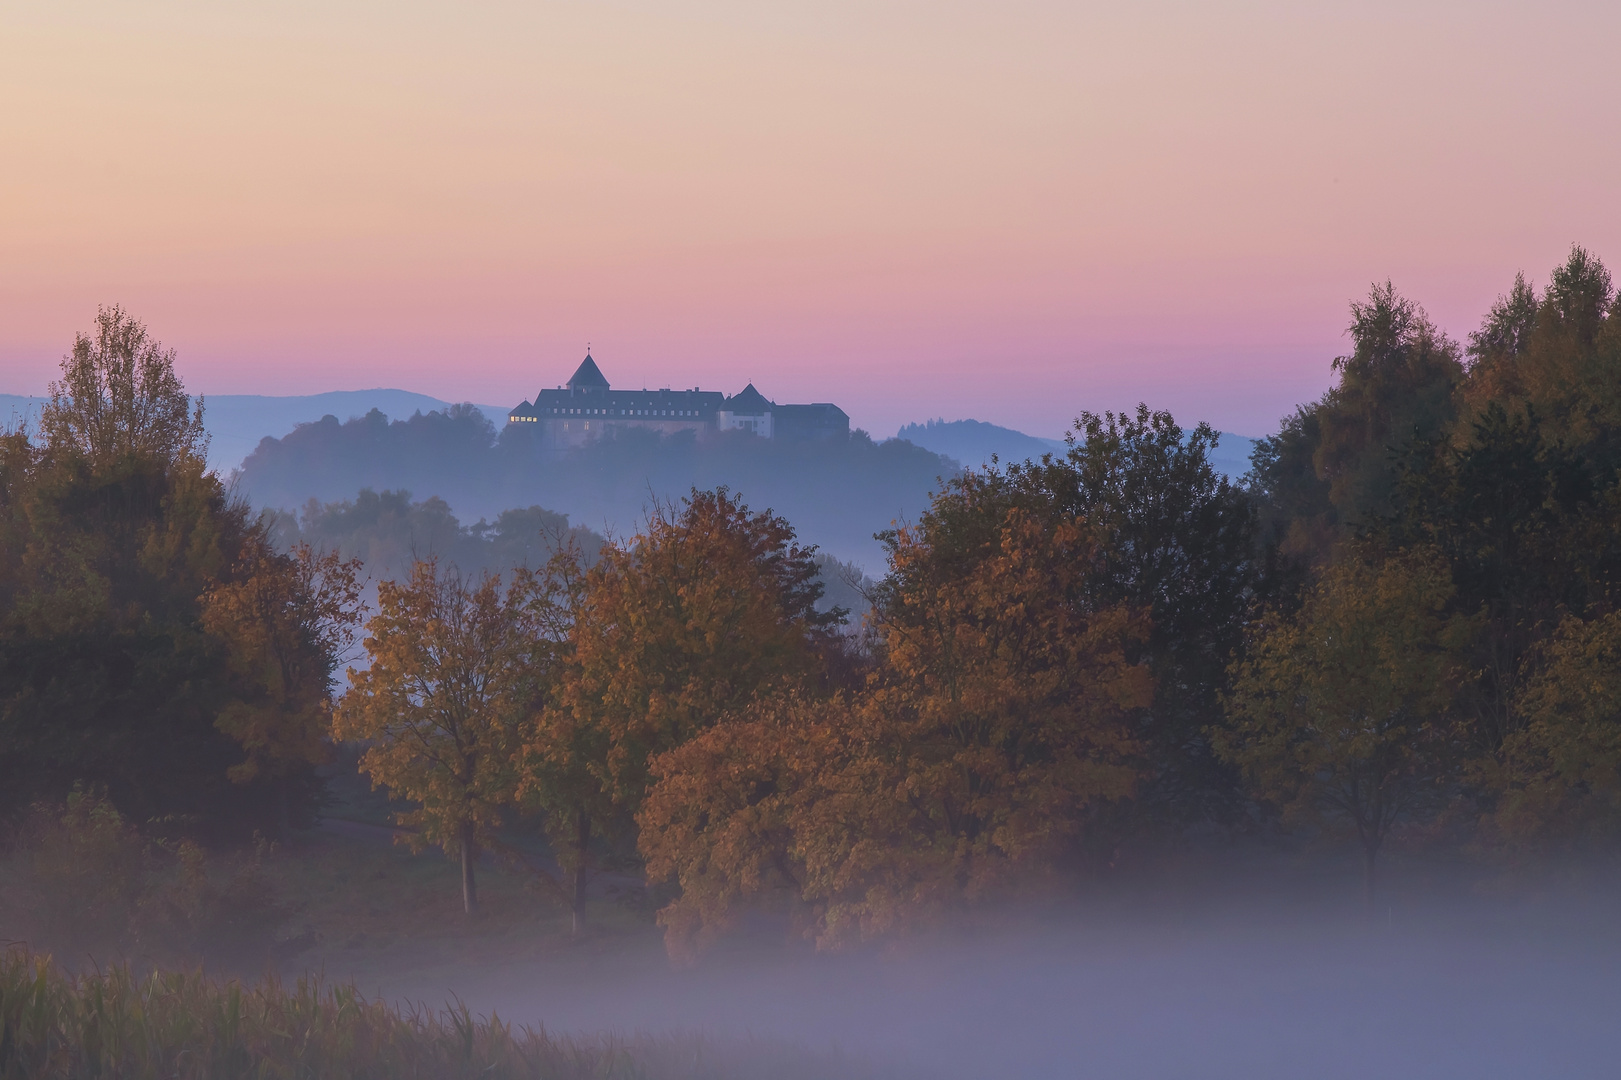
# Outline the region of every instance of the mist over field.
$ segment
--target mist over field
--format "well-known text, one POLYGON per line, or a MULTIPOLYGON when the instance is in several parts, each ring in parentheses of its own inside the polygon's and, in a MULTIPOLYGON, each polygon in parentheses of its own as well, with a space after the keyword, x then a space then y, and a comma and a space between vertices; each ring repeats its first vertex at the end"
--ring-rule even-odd
POLYGON ((452 989, 474 1009, 566 1030, 699 1031, 724 1040, 789 1040, 813 1050, 841 1052, 860 1067, 839 1074, 986 1080, 998 1078, 1256 1078, 1489 1078, 1610 1076, 1621 1045, 1620 933, 1613 918, 1612 877, 1587 877, 1585 888, 1488 889, 1469 871, 1412 868, 1374 918, 1356 910, 1353 868, 1329 859, 1303 860, 1251 853, 1246 875, 1199 881, 1159 879, 1085 902, 1005 910, 851 956, 784 948, 769 926, 759 925, 694 968, 671 967, 653 939, 613 950, 594 944, 540 955, 459 963, 449 956, 407 974, 362 970, 361 985, 383 994, 434 1002, 452 989))

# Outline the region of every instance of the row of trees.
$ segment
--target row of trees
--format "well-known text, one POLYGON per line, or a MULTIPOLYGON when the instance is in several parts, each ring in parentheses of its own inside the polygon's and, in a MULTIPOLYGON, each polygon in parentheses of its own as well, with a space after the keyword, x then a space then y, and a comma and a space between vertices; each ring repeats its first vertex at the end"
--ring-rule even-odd
MULTIPOLYGON (((698 946, 752 905, 785 901, 803 932, 828 945, 878 934, 951 906, 1109 860, 1133 842, 1196 822, 1246 828, 1270 819, 1344 829, 1361 841, 1371 904, 1378 852, 1404 823, 1450 828, 1454 841, 1524 853, 1613 841, 1621 818, 1621 620, 1614 608, 1621 507, 1621 317, 1603 265, 1578 248, 1540 295, 1519 279, 1464 349, 1386 284, 1352 307, 1351 354, 1335 362, 1337 384, 1261 445, 1249 483, 1235 487, 1210 468, 1211 429, 1182 430, 1167 413, 1081 416, 1067 454, 951 478, 915 523, 885 534, 889 562, 862 635, 838 635, 815 609, 812 559, 781 518, 752 513, 725 491, 697 492, 586 571, 571 554, 511 584, 505 600, 526 671, 498 740, 463 762, 461 775, 490 782, 442 804, 466 851, 486 841, 484 805, 543 809, 578 876, 596 828, 630 835, 651 879, 675 886, 659 916, 677 949, 698 946)), ((389 678, 375 660, 340 709, 343 735, 383 740, 364 764, 388 785, 410 786, 387 756, 403 706, 374 680, 389 678)), ((375 627, 423 626, 405 613, 450 586, 428 565, 387 601, 375 627)))
POLYGON ((676 951, 700 948, 750 907, 779 904, 806 936, 830 946, 883 934, 958 906, 1116 863, 1137 845, 1200 825, 1254 829, 1278 820, 1359 837, 1371 900, 1377 855, 1395 829, 1419 823, 1457 843, 1522 854, 1613 846, 1621 819, 1621 542, 1621 316, 1604 266, 1578 248, 1540 293, 1519 280, 1464 347, 1386 284, 1352 307, 1351 345, 1330 391, 1261 443, 1248 481, 1233 485, 1210 468, 1215 433, 1149 410, 1080 417, 1066 454, 946 479, 916 521, 882 535, 889 562, 858 628, 823 600, 819 561, 785 520, 717 487, 657 510, 641 533, 590 552, 554 529, 545 565, 476 578, 428 558, 379 588, 364 651, 334 707, 335 675, 358 619, 353 565, 303 548, 283 554, 201 468, 196 426, 162 353, 117 344, 133 326, 116 311, 70 357, 38 447, 13 434, 6 444, 4 767, 21 790, 82 778, 103 784, 135 814, 219 805, 308 808, 314 767, 333 738, 363 745, 362 769, 408 804, 413 838, 459 856, 470 910, 479 854, 502 851, 502 823, 540 821, 578 919, 591 869, 609 852, 634 859, 661 896, 660 918, 676 951), (151 376, 126 386, 124 356, 145 356, 151 376), (101 416, 114 401, 134 402, 106 435, 101 416))

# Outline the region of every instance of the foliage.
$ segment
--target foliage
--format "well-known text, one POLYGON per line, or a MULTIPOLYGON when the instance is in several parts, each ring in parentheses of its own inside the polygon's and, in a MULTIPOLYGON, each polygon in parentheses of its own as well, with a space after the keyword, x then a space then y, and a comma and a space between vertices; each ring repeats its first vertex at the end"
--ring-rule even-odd
POLYGON ((206 455, 207 438, 203 428, 201 399, 193 408, 173 368, 174 354, 149 337, 146 327, 116 306, 98 310, 96 338, 76 334, 73 349, 64 361, 61 380, 51 383, 50 398, 41 415, 40 427, 45 443, 59 453, 69 452, 95 466, 106 466, 129 458, 200 459, 206 455))
POLYGON ((403 1013, 383 1002, 364 999, 352 986, 327 986, 306 975, 287 987, 272 977, 252 987, 211 981, 199 973, 157 972, 142 978, 125 964, 78 976, 64 976, 46 958, 11 949, 0 957, 0 1077, 39 1080, 95 1075, 192 1078, 344 1076, 361 1077, 602 1077, 642 1075, 625 1048, 612 1041, 575 1043, 525 1029, 515 1030, 494 1017, 476 1020, 463 1006, 438 1013, 420 1010, 403 1013))
POLYGON ((834 630, 844 613, 816 610, 822 589, 814 549, 799 546, 789 523, 769 512, 754 512, 724 489, 691 493, 678 508, 665 506, 650 518, 646 530, 623 546, 608 547, 590 572, 574 623, 574 672, 564 694, 579 723, 603 731, 608 747, 602 778, 622 803, 634 808, 647 784, 647 760, 747 705, 760 692, 817 674, 823 651, 836 647, 834 630))
POLYGON ((556 549, 559 537, 575 541, 588 563, 604 540, 585 528, 570 528, 567 517, 537 506, 504 510, 494 520, 462 525, 446 502, 437 496, 414 502, 409 492, 362 489, 354 498, 321 504, 311 499, 297 516, 285 511, 267 511, 278 549, 291 552, 302 543, 324 553, 339 552, 362 563, 373 580, 397 579, 406 575, 415 560, 432 558, 469 576, 541 568, 556 549))
POLYGON ((1169 413, 1139 405, 1135 415, 1084 414, 1077 420, 1066 459, 1038 470, 1063 510, 1087 521, 1100 535, 1088 588, 1096 604, 1129 604, 1145 610, 1150 620, 1145 655, 1154 675, 1154 701, 1137 729, 1143 747, 1146 806, 1184 820, 1206 820, 1231 815, 1236 799, 1235 781, 1212 757, 1204 731, 1220 718, 1219 695, 1226 685, 1226 664, 1240 646, 1252 606, 1272 596, 1278 577, 1258 543, 1256 510, 1251 496, 1215 471, 1209 458, 1219 438, 1207 423, 1184 432, 1169 413))
POLYGON ((368 667, 348 670, 350 685, 335 714, 334 731, 338 738, 368 742, 359 764, 375 783, 420 806, 400 814, 400 823, 417 830, 405 835, 413 845, 435 844, 462 861, 465 910, 472 915, 477 907, 474 865, 480 850, 489 846, 503 806, 511 802, 517 781, 514 765, 519 746, 519 726, 533 704, 532 670, 537 637, 531 618, 530 595, 521 578, 504 592, 498 577, 485 577, 473 585, 431 560, 415 564, 407 582, 380 584, 378 613, 366 623, 368 667))
POLYGON ((253 984, 215 981, 194 970, 139 973, 127 964, 75 975, 64 974, 48 957, 13 948, 0 953, 0 1080, 73 1080, 90 1075, 145 1080, 301 1080, 310 1076, 373 1080, 733 1080, 769 1076, 784 1080, 855 1080, 891 1074, 839 1056, 759 1039, 723 1041, 697 1036, 648 1035, 568 1037, 506 1023, 496 1015, 476 1016, 460 1001, 439 1011, 420 1006, 396 1006, 361 995, 354 986, 304 976, 288 984, 272 976, 253 984))
POLYGON ((70 793, 62 806, 35 805, 20 831, 20 845, 28 870, 28 905, 36 914, 44 938, 97 952, 129 945, 146 890, 151 854, 148 843, 103 795, 80 788, 70 793))
POLYGON ((1362 844, 1366 861, 1368 903, 1373 903, 1375 857, 1393 825, 1438 795, 1451 751, 1446 712, 1450 699, 1453 639, 1465 628, 1449 621, 1444 610, 1453 592, 1445 563, 1430 551, 1395 552, 1379 562, 1347 557, 1327 570, 1294 617, 1275 617, 1260 625, 1246 657, 1236 663, 1229 724, 1212 733, 1219 753, 1240 767, 1255 796, 1293 816, 1307 815, 1350 827, 1362 844))
POLYGON ((583 932, 587 883, 591 868, 591 843, 594 835, 607 832, 621 818, 607 782, 608 736, 587 711, 571 708, 565 692, 578 675, 573 638, 587 587, 582 552, 572 538, 558 538, 554 554, 540 573, 520 572, 528 598, 528 614, 535 638, 535 653, 531 668, 531 710, 519 730, 518 773, 513 799, 522 810, 539 810, 560 868, 571 881, 566 895, 576 936, 583 932))
POLYGON ((136 953, 174 957, 209 956, 222 962, 252 965, 265 961, 288 914, 278 899, 278 890, 261 870, 263 847, 244 858, 211 856, 192 840, 154 841, 125 819, 104 795, 81 788, 70 793, 63 805, 36 804, 18 832, 18 847, 25 870, 20 901, 21 926, 37 941, 68 951, 102 957, 136 953))
POLYGON ((247 758, 227 772, 238 783, 266 777, 279 787, 282 832, 286 832, 289 810, 288 787, 328 757, 327 739, 335 668, 352 646, 355 627, 361 616, 356 562, 342 560, 336 552, 320 556, 302 544, 289 555, 276 554, 260 531, 249 536, 233 580, 216 583, 202 598, 202 627, 227 644, 230 669, 238 681, 237 695, 220 712, 216 725, 244 748, 247 758))
POLYGON ((1539 649, 1537 670, 1525 685, 1516 706, 1526 722, 1506 739, 1499 782, 1504 790, 1492 822, 1517 847, 1614 841, 1621 826, 1621 613, 1613 612, 1590 620, 1568 617, 1539 649))
MULTIPOLYGON (((481 515, 493 522, 505 508, 539 505, 566 512, 572 522, 600 530, 605 522, 639 522, 657 502, 677 502, 688 490, 724 488, 768 497, 774 508, 822 546, 870 565, 882 556, 871 534, 922 508, 939 478, 959 471, 956 462, 900 439, 876 441, 858 430, 845 439, 802 442, 762 439, 746 432, 722 432, 700 439, 689 433, 624 432, 566 453, 536 447, 532 425, 509 424, 497 439, 476 413, 457 417, 436 413, 391 421, 380 413, 343 422, 332 417, 263 443, 242 463, 238 487, 259 506, 298 508, 310 501, 350 500, 361 490, 409 489, 425 500, 438 495, 467 520, 481 515)), ((419 529, 417 555, 435 554, 469 573, 499 565, 471 566, 444 546, 428 547, 419 529)))
MULTIPOLYGON (((222 714, 251 706, 265 691, 248 674, 255 661, 233 651, 246 641, 204 618, 208 595, 225 596, 268 566, 253 555, 263 538, 204 463, 200 420, 173 370, 173 353, 163 351, 140 324, 116 308, 99 313, 96 338, 78 337, 42 420, 45 442, 35 447, 21 431, 0 440, 0 764, 0 812, 16 811, 35 798, 61 798, 76 780, 98 785, 136 818, 181 817, 210 832, 244 832, 275 817, 293 786, 296 813, 305 815, 319 793, 310 769, 284 768, 277 783, 238 771, 244 748, 229 731, 261 743, 266 729, 218 722, 222 714)), ((325 643, 315 634, 308 646, 318 653, 325 643)))
POLYGON ((1150 673, 1125 655, 1147 630, 1141 614, 1125 606, 1094 607, 1086 587, 1098 557, 1096 537, 1073 517, 1052 526, 1020 506, 998 506, 1001 494, 995 475, 967 474, 915 526, 891 534, 892 570, 873 616, 883 659, 869 691, 854 699, 798 691, 762 698, 652 759, 653 785, 638 818, 650 876, 678 881, 681 895, 659 914, 674 953, 688 956, 734 920, 740 904, 775 894, 787 895, 802 931, 822 945, 840 945, 892 932, 1052 870, 1097 803, 1128 797, 1136 780, 1128 716, 1151 700, 1150 673), (1001 514, 967 540, 959 529, 993 508, 1001 514))
POLYGON ((1257 450, 1254 475, 1257 487, 1278 505, 1272 524, 1285 554, 1319 565, 1327 561, 1333 544, 1352 530, 1375 524, 1391 512, 1401 454, 1410 443, 1434 440, 1449 427, 1455 414, 1453 391, 1463 376, 1461 349, 1434 326, 1420 306, 1401 296, 1389 282, 1372 287, 1366 300, 1351 304, 1352 352, 1332 362, 1339 381, 1317 402, 1304 407, 1286 421, 1278 435, 1263 440, 1257 450))

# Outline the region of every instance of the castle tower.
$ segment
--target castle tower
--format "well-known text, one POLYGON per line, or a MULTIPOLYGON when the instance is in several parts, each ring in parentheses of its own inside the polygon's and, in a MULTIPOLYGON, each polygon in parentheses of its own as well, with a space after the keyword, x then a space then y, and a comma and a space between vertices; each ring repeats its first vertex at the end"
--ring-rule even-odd
POLYGON ((589 353, 566 384, 571 397, 585 397, 606 400, 611 385, 602 373, 589 353))

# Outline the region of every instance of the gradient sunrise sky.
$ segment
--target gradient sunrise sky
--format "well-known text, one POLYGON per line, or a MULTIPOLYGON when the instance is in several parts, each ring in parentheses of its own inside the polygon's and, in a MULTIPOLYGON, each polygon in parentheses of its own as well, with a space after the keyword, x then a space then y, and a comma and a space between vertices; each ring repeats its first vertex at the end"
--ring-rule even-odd
POLYGON ((99 303, 122 303, 179 353, 180 373, 194 392, 291 394, 385 385, 504 406, 566 379, 588 343, 615 384, 739 389, 749 379, 777 400, 834 400, 874 434, 926 417, 976 417, 1055 437, 1078 411, 1148 403, 1254 436, 1328 384, 1330 358, 1344 351, 1348 301, 1387 276, 1461 337, 1521 269, 1540 282, 1576 241, 1621 262, 1620 5, 1609 3, 1105 4, 1026 2, 421 3, 411 0, 91 3, 14 1, 0 7, 0 392, 40 393, 99 303))

